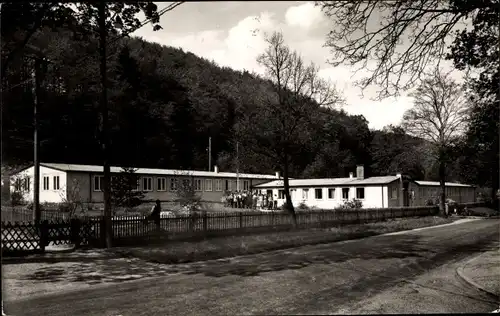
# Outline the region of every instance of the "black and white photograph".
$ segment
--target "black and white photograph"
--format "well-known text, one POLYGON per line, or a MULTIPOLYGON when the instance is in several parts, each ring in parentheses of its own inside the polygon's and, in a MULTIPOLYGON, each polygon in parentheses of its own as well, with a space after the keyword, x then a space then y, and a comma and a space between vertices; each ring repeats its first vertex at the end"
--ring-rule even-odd
POLYGON ((328 1, 30 2, 21 0, 0 2, 1 212, 1 315, 99 316, 180 315, 313 315, 500 313, 500 0, 338 0, 328 1))

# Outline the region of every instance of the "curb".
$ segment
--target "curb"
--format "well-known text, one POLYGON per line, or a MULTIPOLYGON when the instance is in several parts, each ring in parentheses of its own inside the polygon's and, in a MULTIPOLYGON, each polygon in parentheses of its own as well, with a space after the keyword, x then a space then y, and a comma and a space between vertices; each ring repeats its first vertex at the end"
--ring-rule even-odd
POLYGON ((456 274, 464 281, 478 290, 486 294, 497 301, 500 300, 500 296, 497 294, 490 291, 486 289, 482 286, 478 284, 466 275, 464 271, 464 267, 468 265, 470 263, 476 260, 481 256, 485 253, 483 253, 471 259, 461 266, 456 269, 456 274))

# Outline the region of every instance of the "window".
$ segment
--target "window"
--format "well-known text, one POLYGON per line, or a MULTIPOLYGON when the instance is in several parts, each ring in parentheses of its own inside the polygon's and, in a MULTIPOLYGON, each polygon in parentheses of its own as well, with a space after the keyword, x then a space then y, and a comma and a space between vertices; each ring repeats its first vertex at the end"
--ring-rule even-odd
POLYGON ((215 184, 215 190, 218 191, 222 191, 222 180, 218 179, 216 179, 215 184))
POLYGON ((25 191, 30 191, 30 188, 31 178, 27 177, 29 178, 25 178, 24 181, 23 186, 25 191))
POLYGON ((157 191, 166 191, 166 178, 162 177, 158 177, 157 180, 157 191))
POLYGON ((243 190, 248 191, 249 189, 249 182, 248 180, 244 180, 243 183, 243 190))
POLYGON ((143 177, 142 180, 143 190, 146 191, 152 191, 153 189, 152 182, 152 178, 150 177, 143 177))
POLYGON ((49 177, 43 177, 43 190, 49 190, 49 177))
POLYGON ((192 184, 192 180, 190 179, 183 179, 182 182, 183 188, 190 188, 190 187, 192 184))
POLYGON ((176 178, 170 178, 170 191, 177 191, 178 183, 178 179, 176 178))
POLYGON ((140 179, 138 176, 136 179, 136 187, 131 190, 133 191, 140 191, 140 179))
MULTIPOLYGON (((102 186, 102 180, 103 176, 94 176, 94 191, 101 191, 102 189, 101 184, 102 186)), ((47 190, 48 188, 48 176, 47 178, 47 190)))
POLYGON ((225 180, 225 189, 226 191, 230 191, 231 189, 230 181, 229 180, 225 180))
POLYGON ((53 179, 53 190, 59 190, 60 188, 60 177, 58 176, 54 176, 53 179))
POLYGON ((365 197, 365 188, 356 188, 356 198, 359 199, 364 199, 365 197))
POLYGON ((285 191, 283 190, 278 190, 278 199, 285 199, 285 191))
POLYGON ((342 188, 342 199, 344 199, 348 200, 349 198, 349 188, 342 188))
POLYGON ((14 183, 15 190, 17 191, 21 191, 22 187, 22 179, 16 179, 14 183))
POLYGON ((205 179, 205 191, 213 191, 213 184, 212 179, 205 179))
POLYGON ((194 182, 194 190, 197 191, 202 191, 202 180, 200 179, 195 179, 194 182))
POLYGON ((303 192, 302 197, 304 200, 308 200, 308 191, 310 190, 306 189, 303 189, 303 192))
POLYGON ((315 189, 315 199, 321 199, 323 198, 322 193, 323 193, 322 190, 323 192, 322 188, 317 188, 319 189, 315 189))
POLYGON ((397 199, 397 187, 392 187, 391 190, 391 199, 397 199))
POLYGON ((329 188, 328 191, 328 199, 335 199, 335 188, 329 188))

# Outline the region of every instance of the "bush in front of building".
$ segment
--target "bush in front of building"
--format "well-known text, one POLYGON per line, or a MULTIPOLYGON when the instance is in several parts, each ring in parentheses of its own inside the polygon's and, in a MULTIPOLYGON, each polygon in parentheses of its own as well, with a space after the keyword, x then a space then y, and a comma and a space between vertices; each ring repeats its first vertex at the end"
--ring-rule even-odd
POLYGON ((13 185, 14 189, 12 193, 10 194, 11 204, 13 206, 17 206, 26 205, 27 201, 25 200, 25 196, 29 191, 30 182, 30 178, 26 176, 16 176, 11 179, 11 184, 13 185))
POLYGON ((297 209, 303 211, 307 211, 311 209, 309 206, 308 206, 303 202, 302 202, 298 205, 297 209))
POLYGON ((23 196, 23 193, 18 191, 13 191, 15 192, 12 192, 10 197, 11 199, 11 205, 14 206, 19 206, 27 204, 23 196))
POLYGON ((342 210, 349 209, 361 209, 363 206, 362 201, 361 201, 357 199, 351 199, 353 200, 348 200, 344 201, 344 203, 340 205, 339 209, 344 209, 342 210))

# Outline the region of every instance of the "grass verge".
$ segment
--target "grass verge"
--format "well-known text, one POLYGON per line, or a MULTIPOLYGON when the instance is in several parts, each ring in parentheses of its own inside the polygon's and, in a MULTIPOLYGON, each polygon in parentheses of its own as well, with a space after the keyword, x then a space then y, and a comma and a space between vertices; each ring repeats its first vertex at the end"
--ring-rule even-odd
POLYGON ((192 262, 218 259, 297 247, 301 246, 334 242, 367 237, 388 233, 444 224, 452 222, 457 219, 434 217, 423 217, 421 218, 409 218, 390 220, 381 222, 322 229, 311 229, 240 236, 220 237, 191 242, 181 241, 171 241, 161 245, 152 245, 148 246, 115 248, 111 250, 123 256, 140 258, 147 261, 166 264, 192 262))

